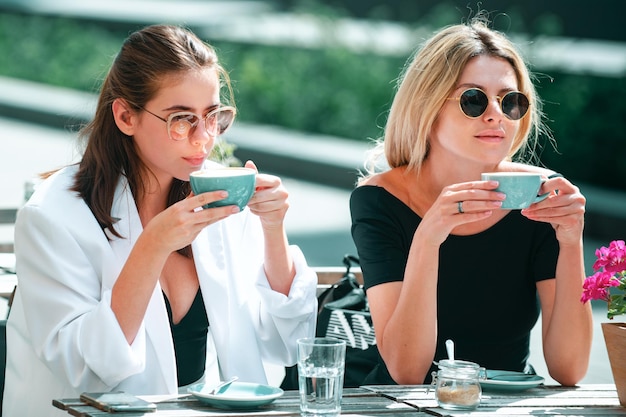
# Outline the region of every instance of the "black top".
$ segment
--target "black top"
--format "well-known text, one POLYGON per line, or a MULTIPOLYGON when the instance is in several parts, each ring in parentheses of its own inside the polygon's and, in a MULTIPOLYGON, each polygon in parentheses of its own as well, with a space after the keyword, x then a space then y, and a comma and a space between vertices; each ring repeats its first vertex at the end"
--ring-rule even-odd
MULTIPOLYGON (((450 235, 440 247, 439 271, 437 297, 438 313, 438 339, 434 361, 447 358, 444 340, 451 339, 455 342, 455 358, 475 362, 489 369, 525 371, 529 354, 530 333, 539 316, 539 306, 535 282, 555 277, 558 252, 558 241, 550 224, 531 221, 513 210, 495 225, 483 232, 467 236, 450 235)), ((352 219, 352 235, 358 251, 366 289, 385 282, 402 281, 413 236, 422 218, 382 187, 360 186, 352 192, 350 203, 352 219)), ((394 383, 385 369, 379 369, 375 378, 367 383, 394 383)))
POLYGON ((171 307, 167 298, 164 293, 164 296, 173 337, 176 360, 178 379, 178 386, 184 386, 192 383, 201 378, 204 373, 206 364, 207 344, 207 334, 209 324, 201 292, 199 289, 195 298, 188 312, 178 324, 173 324, 171 307))

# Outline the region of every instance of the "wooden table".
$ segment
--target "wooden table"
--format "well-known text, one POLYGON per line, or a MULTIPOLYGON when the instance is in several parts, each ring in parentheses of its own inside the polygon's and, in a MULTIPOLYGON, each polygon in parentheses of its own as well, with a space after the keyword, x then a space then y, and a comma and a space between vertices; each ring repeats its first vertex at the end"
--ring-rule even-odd
MULTIPOLYGON (((390 417, 452 416, 483 417, 503 416, 512 417, 524 416, 603 417, 626 416, 626 408, 620 407, 614 385, 584 385, 572 388, 557 386, 542 386, 518 393, 496 393, 484 392, 479 408, 471 412, 454 412, 444 410, 438 407, 432 390, 428 391, 428 386, 367 386, 360 388, 345 389, 342 401, 342 416, 353 417, 357 416, 390 417)), ((157 404, 157 412, 141 414, 117 413, 119 417, 241 417, 292 416, 300 415, 298 392, 288 390, 284 395, 271 404, 255 410, 240 411, 220 410, 204 404, 190 396, 149 396, 143 397, 157 404)), ((112 415, 86 405, 77 399, 53 400, 53 405, 77 417, 101 417, 112 415)))

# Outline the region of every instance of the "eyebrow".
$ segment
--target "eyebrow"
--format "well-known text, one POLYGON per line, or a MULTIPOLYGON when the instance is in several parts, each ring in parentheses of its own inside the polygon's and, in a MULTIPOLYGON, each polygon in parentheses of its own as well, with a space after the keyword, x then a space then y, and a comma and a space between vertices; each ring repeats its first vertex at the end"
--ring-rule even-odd
MULTIPOLYGON (((193 109, 190 107, 182 105, 174 105, 164 109, 162 110, 166 112, 181 111, 186 111, 193 112, 193 109)), ((213 104, 204 109, 202 113, 207 112, 207 113, 216 109, 220 107, 221 103, 216 103, 218 104, 213 104)))
MULTIPOLYGON (((485 91, 486 89, 485 87, 477 84, 471 83, 464 83, 457 86, 454 91, 460 90, 460 89, 464 90, 472 88, 477 88, 482 90, 485 91)), ((506 87, 505 88, 501 88, 498 92, 498 94, 507 93, 513 91, 520 91, 516 88, 506 87)))

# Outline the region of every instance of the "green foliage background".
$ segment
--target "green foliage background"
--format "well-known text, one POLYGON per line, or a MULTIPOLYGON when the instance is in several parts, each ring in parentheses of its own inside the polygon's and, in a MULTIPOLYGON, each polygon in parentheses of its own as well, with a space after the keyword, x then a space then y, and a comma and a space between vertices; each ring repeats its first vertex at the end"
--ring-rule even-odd
MULTIPOLYGON (((336 136, 354 140, 368 140, 380 136, 393 95, 396 80, 408 57, 393 57, 354 53, 338 47, 323 49, 307 49, 216 41, 212 42, 233 79, 240 119, 249 122, 279 125, 293 129, 336 136)), ((574 180, 626 191, 626 99, 626 77, 610 78, 554 72, 539 79, 537 84, 557 145, 556 150, 547 138, 541 138, 541 162, 574 180)), ((127 33, 121 30, 69 19, 0 12, 0 75, 24 79, 96 93, 98 87, 127 33)))

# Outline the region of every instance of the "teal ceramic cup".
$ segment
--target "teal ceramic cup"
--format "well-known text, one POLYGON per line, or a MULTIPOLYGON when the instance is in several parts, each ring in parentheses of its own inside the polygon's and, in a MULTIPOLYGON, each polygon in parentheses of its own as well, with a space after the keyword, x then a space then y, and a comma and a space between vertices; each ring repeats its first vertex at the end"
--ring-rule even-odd
POLYGON ((190 182, 193 192, 197 195, 202 193, 220 190, 224 190, 228 192, 228 197, 202 206, 206 208, 218 207, 230 205, 237 205, 242 211, 254 193, 256 178, 256 171, 250 168, 236 167, 224 167, 197 171, 190 173, 190 182))
POLYGON ((481 173, 482 180, 494 180, 500 182, 496 190, 507 195, 501 206, 502 209, 523 209, 528 207, 532 204, 543 200, 548 197, 549 193, 539 195, 539 189, 544 181, 541 175, 536 173, 522 172, 494 172, 490 173, 481 173))

